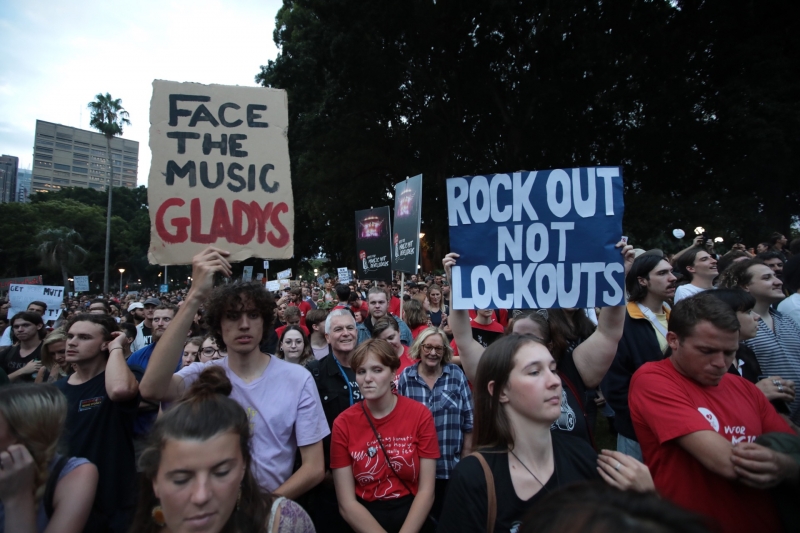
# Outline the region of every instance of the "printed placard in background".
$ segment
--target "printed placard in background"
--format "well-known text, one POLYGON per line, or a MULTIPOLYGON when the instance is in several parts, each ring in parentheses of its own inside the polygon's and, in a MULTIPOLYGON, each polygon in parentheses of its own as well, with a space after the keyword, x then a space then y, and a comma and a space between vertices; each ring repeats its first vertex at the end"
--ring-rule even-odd
POLYGON ((448 210, 451 250, 461 254, 452 273, 453 309, 515 308, 587 308, 620 305, 624 303, 624 270, 622 257, 615 245, 620 240, 624 207, 621 169, 617 167, 591 167, 452 178, 447 180, 448 210))
POLYGON ((278 280, 287 279, 292 277, 292 270, 291 268, 280 272, 278 272, 277 277, 278 280))
POLYGON ((90 290, 89 280, 89 276, 74 276, 73 279, 74 291, 79 292, 86 292, 90 290))
POLYGON ((243 268, 242 281, 247 282, 253 281, 252 280, 253 270, 253 266, 244 266, 243 268))
POLYGON ((337 268, 339 283, 346 283, 350 282, 352 278, 350 270, 346 267, 337 268))
POLYGON ((363 280, 390 280, 392 275, 391 262, 391 231, 389 207, 385 206, 379 208, 357 211, 355 212, 356 230, 357 261, 359 278, 363 280))
POLYGON ((148 183, 148 196, 151 221, 151 241, 148 256, 150 263, 165 265, 190 264, 193 256, 210 244, 232 252, 228 260, 239 261, 253 256, 272 259, 287 259, 293 256, 294 212, 286 131, 288 124, 288 107, 286 91, 277 89, 185 83, 154 80, 150 112, 150 144, 152 159, 148 183))
POLYGON ((418 272, 422 194, 422 175, 420 174, 395 185, 395 200, 392 245, 392 270, 414 274, 418 272))
POLYGON ((8 297, 10 305, 7 315, 9 319, 19 312, 26 311, 29 304, 34 301, 40 301, 46 304, 47 308, 43 318, 44 322, 58 319, 62 311, 61 306, 64 296, 64 287, 60 286, 51 286, 20 284, 11 284, 9 287, 8 297))

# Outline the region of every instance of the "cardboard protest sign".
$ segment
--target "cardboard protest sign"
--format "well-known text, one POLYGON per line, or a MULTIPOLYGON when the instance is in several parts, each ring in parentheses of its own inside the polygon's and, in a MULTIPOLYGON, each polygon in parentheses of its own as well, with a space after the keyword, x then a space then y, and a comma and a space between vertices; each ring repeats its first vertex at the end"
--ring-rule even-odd
POLYGON ((372 280, 390 280, 392 275, 391 264, 391 243, 390 239, 391 231, 389 213, 389 206, 365 210, 355 212, 356 228, 356 243, 357 247, 359 279, 372 280))
POLYGON ((46 322, 58 319, 62 312, 61 305, 63 301, 64 293, 64 287, 58 286, 26 285, 20 284, 10 284, 8 295, 10 306, 8 313, 9 320, 15 313, 26 311, 29 304, 34 301, 40 301, 46 304, 47 308, 45 313, 42 318, 46 322))
POLYGON ((253 266, 244 266, 243 268, 242 281, 247 282, 253 281, 252 280, 253 270, 253 266))
POLYGON ((290 268, 285 270, 277 273, 277 279, 281 280, 282 279, 287 279, 292 277, 292 269, 290 268))
POLYGON ((585 308, 620 305, 624 303, 624 269, 621 255, 615 245, 621 238, 624 206, 621 170, 617 167, 592 167, 453 178, 447 180, 448 210, 451 250, 461 255, 452 272, 453 309, 516 308, 585 308))
POLYGON ((182 83, 154 80, 150 114, 150 144, 152 159, 148 183, 148 196, 151 221, 151 240, 148 257, 151 263, 164 265, 189 264, 193 256, 210 244, 232 252, 228 260, 239 261, 252 256, 284 260, 293 256, 294 211, 287 137, 288 111, 286 92, 278 89, 182 83))
POLYGON ((416 274, 418 269, 419 255, 422 190, 422 175, 420 174, 395 185, 395 206, 394 211, 392 268, 398 271, 416 274))
POLYGON ((346 283, 350 282, 352 278, 351 279, 350 270, 346 267, 337 268, 339 283, 346 283))
POLYGON ((270 280, 272 281, 267 281, 266 285, 267 289, 268 290, 272 292, 276 292, 280 289, 280 285, 279 281, 275 280, 270 280))
POLYGON ((74 276, 73 280, 74 288, 75 292, 86 292, 90 290, 89 277, 87 276, 74 276))

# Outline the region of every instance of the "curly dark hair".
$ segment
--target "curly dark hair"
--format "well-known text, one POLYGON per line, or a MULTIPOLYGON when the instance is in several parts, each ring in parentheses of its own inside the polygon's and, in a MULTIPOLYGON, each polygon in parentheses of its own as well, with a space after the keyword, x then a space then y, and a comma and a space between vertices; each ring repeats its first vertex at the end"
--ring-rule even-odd
POLYGON ((274 297, 259 283, 247 283, 239 281, 234 283, 220 286, 215 289, 204 307, 206 311, 204 317, 204 321, 218 348, 222 351, 227 351, 227 347, 224 342, 221 333, 221 322, 226 313, 232 310, 241 311, 247 301, 259 314, 263 320, 262 336, 266 336, 274 320, 276 305, 274 297))

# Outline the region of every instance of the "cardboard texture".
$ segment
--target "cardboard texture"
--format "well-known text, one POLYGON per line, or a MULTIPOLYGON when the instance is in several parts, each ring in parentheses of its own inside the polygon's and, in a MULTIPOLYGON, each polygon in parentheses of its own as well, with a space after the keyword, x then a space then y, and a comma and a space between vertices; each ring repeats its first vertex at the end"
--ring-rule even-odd
POLYGON ((286 91, 276 89, 185 83, 154 80, 150 114, 150 144, 152 159, 148 183, 148 194, 151 222, 151 241, 147 259, 153 264, 167 265, 190 264, 192 257, 210 245, 229 251, 231 261, 240 261, 250 257, 270 259, 287 259, 293 256, 294 213, 287 134, 288 122, 288 105, 286 91))

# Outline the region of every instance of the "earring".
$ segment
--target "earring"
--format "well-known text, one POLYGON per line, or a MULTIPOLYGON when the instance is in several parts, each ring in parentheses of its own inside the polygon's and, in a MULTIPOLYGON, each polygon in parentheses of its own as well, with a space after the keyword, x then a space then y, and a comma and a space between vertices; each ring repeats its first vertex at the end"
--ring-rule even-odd
POLYGON ((162 527, 166 524, 164 515, 162 507, 159 505, 155 505, 151 511, 151 515, 153 520, 157 526, 162 527))

